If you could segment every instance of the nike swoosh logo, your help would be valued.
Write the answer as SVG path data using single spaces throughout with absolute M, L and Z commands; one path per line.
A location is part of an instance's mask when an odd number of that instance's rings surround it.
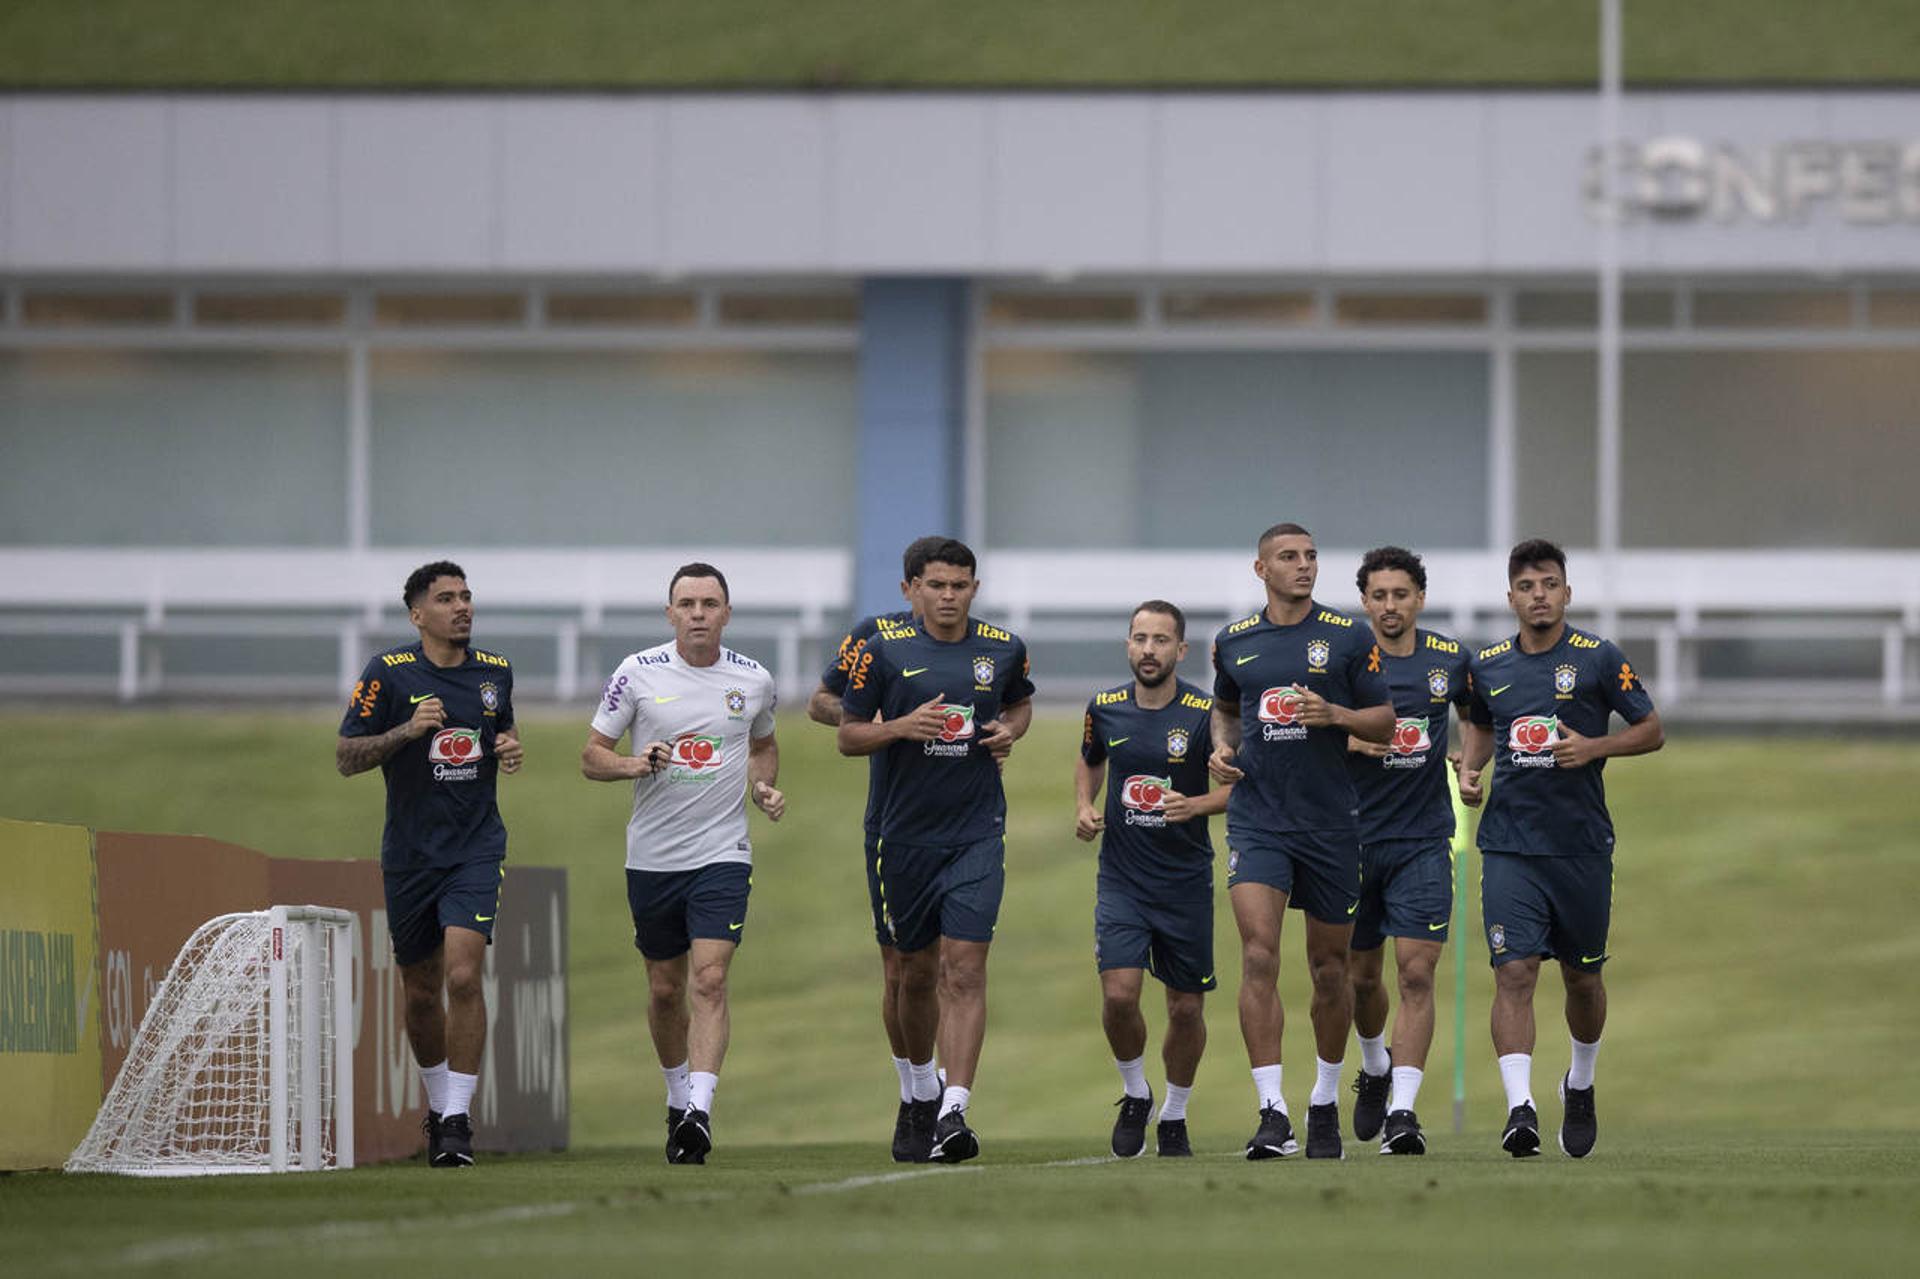
M 1115 747 L 1130 740 L 1129 736 L 1116 739 L 1109 739 L 1106 744 L 1110 748 Z
M 1427 926 L 1429 931 L 1432 932 L 1444 930 L 1449 925 L 1444 921 L 1440 923 L 1431 923 Z
M 1592 956 L 1581 956 L 1580 963 L 1593 963 L 1603 961 L 1607 956 L 1603 953 L 1602 955 Z
M 1358 901 L 1357 900 L 1349 906 L 1346 913 L 1351 916 L 1357 912 Z
M 1236 659 L 1235 665 L 1240 666 L 1245 664 L 1250 661 L 1254 660 L 1260 655 L 1256 654 L 1251 654 L 1238 657 Z
M 1201 979 L 1201 984 L 1204 985 L 1213 981 L 1214 977 L 1214 973 L 1210 973 Z
M 490 922 L 495 917 L 491 916 L 480 916 L 476 915 L 475 918 L 476 922 Z
M 730 931 L 738 931 L 743 927 L 744 921 L 736 923 L 730 923 L 728 927 Z
M 430 693 L 412 696 L 409 699 L 409 705 L 417 704 L 433 697 L 435 694 Z
M 1511 683 L 1489 690 L 1487 696 L 1492 697 L 1497 696 L 1501 693 L 1512 687 Z
M 930 668 L 925 667 L 918 668 L 904 669 L 902 672 L 903 677 L 910 678 L 924 672 Z
M 664 704 L 673 702 L 679 700 L 681 695 L 661 696 L 656 696 L 652 697 L 655 704 Z

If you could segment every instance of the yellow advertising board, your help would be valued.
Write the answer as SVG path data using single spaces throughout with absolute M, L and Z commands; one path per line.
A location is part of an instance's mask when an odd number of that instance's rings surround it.
M 101 1045 L 98 990 L 96 883 L 91 833 L 86 828 L 7 820 L 0 824 L 0 983 L 0 1096 L 9 1099 L 0 1110 L 0 1169 L 59 1167 L 86 1132 L 101 1101 Z

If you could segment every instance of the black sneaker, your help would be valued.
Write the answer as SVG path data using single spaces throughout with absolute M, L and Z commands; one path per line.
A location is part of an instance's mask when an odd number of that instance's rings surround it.
M 1338 1118 L 1337 1103 L 1331 1102 L 1320 1105 L 1309 1105 L 1306 1155 L 1307 1159 L 1344 1159 L 1344 1153 Z
M 965 1113 L 957 1105 L 938 1118 L 928 1161 L 940 1163 L 958 1163 L 976 1157 L 979 1152 L 979 1142 L 977 1136 L 966 1123 Z
M 669 1143 L 668 1162 L 678 1164 L 704 1164 L 712 1144 L 709 1112 L 690 1107 L 684 1113 L 670 1136 Z
M 1536 1111 L 1531 1104 L 1523 1103 L 1510 1109 L 1501 1140 L 1502 1148 L 1515 1158 L 1535 1156 L 1539 1153 L 1540 1141 Z
M 1190 1144 L 1185 1119 L 1159 1121 L 1156 1127 L 1156 1139 L 1157 1155 L 1161 1157 L 1192 1157 L 1193 1152 Z
M 1597 1123 L 1594 1088 L 1575 1089 L 1568 1086 L 1567 1077 L 1563 1076 L 1559 1091 L 1564 1105 L 1563 1120 L 1558 1136 L 1560 1146 L 1564 1153 L 1573 1158 L 1583 1158 L 1591 1152 L 1597 1139 Z
M 473 1165 L 471 1121 L 468 1113 L 442 1116 L 439 1123 L 439 1145 L 431 1160 L 433 1167 L 468 1167 Z
M 1111 1150 L 1116 1157 L 1125 1158 L 1136 1157 L 1144 1153 L 1146 1124 L 1153 1108 L 1153 1099 L 1150 1093 L 1146 1098 L 1140 1098 L 1124 1095 L 1116 1104 L 1120 1111 L 1111 1134 Z
M 666 1128 L 667 1136 L 665 1148 L 667 1162 L 672 1163 L 677 1162 L 675 1157 L 677 1148 L 674 1139 L 674 1133 L 686 1112 L 684 1108 L 668 1106 L 666 1114 Z
M 1380 1153 L 1392 1155 L 1423 1155 L 1426 1151 L 1426 1142 L 1416 1115 L 1412 1110 L 1403 1109 L 1391 1112 L 1385 1118 Z
M 440 1150 L 440 1126 L 443 1118 L 439 1112 L 429 1109 L 422 1122 L 422 1130 L 427 1144 L 426 1153 L 429 1164 L 437 1163 Z
M 1288 1115 L 1277 1106 L 1268 1106 L 1261 1109 L 1259 1126 L 1254 1136 L 1247 1142 L 1246 1157 L 1250 1160 L 1262 1160 L 1290 1156 L 1297 1153 L 1299 1148 L 1294 1136 Z
M 909 1114 L 912 1144 L 910 1161 L 917 1163 L 929 1162 L 935 1140 L 935 1135 L 939 1117 L 939 1097 L 910 1103 Z
M 903 1101 L 899 1104 L 891 1146 L 891 1156 L 894 1162 L 910 1163 L 921 1161 L 917 1156 L 920 1146 L 916 1139 L 913 1124 L 913 1102 Z
M 1353 1117 L 1353 1131 L 1357 1140 L 1370 1141 L 1381 1132 L 1388 1102 L 1391 1083 L 1391 1074 L 1372 1075 L 1361 1069 L 1356 1075 L 1352 1088 L 1357 1097 Z

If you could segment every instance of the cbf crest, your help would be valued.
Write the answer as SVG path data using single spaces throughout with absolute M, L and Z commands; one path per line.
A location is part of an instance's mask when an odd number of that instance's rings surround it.
M 1330 645 L 1326 640 L 1317 639 L 1307 642 L 1306 654 L 1310 670 L 1323 674 L 1330 657 Z
M 480 684 L 479 695 L 486 712 L 490 714 L 497 712 L 499 703 L 499 696 L 497 687 L 491 681 Z
M 736 688 L 728 688 L 724 694 L 724 702 L 731 717 L 743 717 L 746 706 L 746 696 L 743 690 Z
M 1435 700 L 1444 700 L 1448 697 L 1450 690 L 1450 679 L 1448 671 L 1444 668 L 1431 668 L 1428 675 L 1428 685 L 1431 697 Z
M 1571 697 L 1575 689 L 1577 677 L 1577 667 L 1568 664 L 1557 666 L 1554 675 L 1554 684 L 1557 698 L 1564 699 Z
M 1190 743 L 1190 736 L 1187 729 L 1177 727 L 1169 730 L 1167 736 L 1168 757 L 1170 762 L 1182 762 L 1186 758 Z
M 993 658 L 988 655 L 980 655 L 973 658 L 972 668 L 977 687 L 984 690 L 991 688 L 995 672 L 995 664 Z

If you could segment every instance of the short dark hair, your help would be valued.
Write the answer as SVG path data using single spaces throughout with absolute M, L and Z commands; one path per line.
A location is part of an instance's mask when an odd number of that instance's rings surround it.
M 977 561 L 974 553 L 964 542 L 951 538 L 938 538 L 936 544 L 928 549 L 921 566 L 923 574 L 927 565 L 938 562 L 964 568 L 971 574 L 977 574 Z
M 1419 555 L 1401 547 L 1388 545 L 1369 550 L 1363 557 L 1356 579 L 1359 591 L 1364 596 L 1367 592 L 1369 578 L 1373 572 L 1397 570 L 1407 573 L 1419 591 L 1424 592 L 1428 586 L 1423 561 Z
M 439 577 L 453 577 L 465 581 L 467 576 L 461 566 L 450 561 L 444 560 L 429 563 L 414 570 L 408 577 L 403 587 L 403 602 L 410 611 L 417 602 L 429 593 L 432 583 Z
M 1269 527 L 1259 537 L 1256 544 L 1257 550 L 1262 550 L 1272 540 L 1278 537 L 1292 535 L 1312 537 L 1306 528 L 1294 522 L 1280 522 Z
M 919 538 L 909 544 L 903 553 L 903 580 L 911 581 L 923 574 L 931 552 L 952 540 L 944 535 L 931 535 Z
M 674 589 L 682 578 L 715 578 L 719 583 L 722 591 L 723 601 L 730 604 L 730 591 L 725 577 L 718 568 L 704 562 L 691 562 L 677 569 L 670 580 L 669 587 L 669 604 L 672 600 Z
M 1130 620 L 1142 612 L 1151 612 L 1169 616 L 1174 620 L 1177 638 L 1184 641 L 1186 626 L 1186 618 L 1181 609 L 1173 603 L 1159 599 L 1149 599 L 1137 605 L 1130 615 Z
M 1508 557 L 1508 577 L 1510 582 L 1524 569 L 1533 565 L 1551 563 L 1557 566 L 1563 579 L 1566 574 L 1566 560 L 1564 551 L 1557 544 L 1542 538 L 1526 539 L 1514 546 Z

